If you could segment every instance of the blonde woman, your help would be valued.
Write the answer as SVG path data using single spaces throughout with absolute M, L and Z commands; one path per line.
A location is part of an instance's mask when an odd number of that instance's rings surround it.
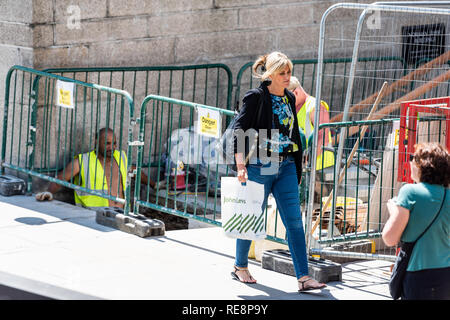
M 248 163 L 244 160 L 247 155 L 245 150 L 250 150 L 250 146 L 241 149 L 237 142 L 244 140 L 235 139 L 235 156 L 238 180 L 243 183 L 249 180 L 264 184 L 265 198 L 261 211 L 265 208 L 268 195 L 272 193 L 276 201 L 279 212 L 287 233 L 288 243 L 298 281 L 298 292 L 322 288 L 327 285 L 318 282 L 308 275 L 308 256 L 306 251 L 305 236 L 301 217 L 298 185 L 301 179 L 302 163 L 302 147 L 295 110 L 295 96 L 287 90 L 290 81 L 293 65 L 285 54 L 278 52 L 272 52 L 257 59 L 252 68 L 254 76 L 261 80 L 261 84 L 258 88 L 248 91 L 243 98 L 243 104 L 234 126 L 235 133 L 239 131 L 245 133 L 252 129 L 258 132 L 256 150 Z M 250 240 L 237 239 L 236 248 L 236 256 L 233 277 L 241 282 L 250 283 L 256 282 L 248 270 L 248 254 L 251 244 Z

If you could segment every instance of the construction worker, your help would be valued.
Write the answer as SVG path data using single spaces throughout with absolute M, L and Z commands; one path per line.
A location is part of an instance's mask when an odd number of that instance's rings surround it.
M 78 185 L 84 188 L 91 189 L 109 194 L 114 197 L 124 199 L 124 192 L 126 184 L 127 174 L 127 158 L 125 152 L 120 150 L 116 150 L 116 138 L 112 129 L 106 128 L 100 129 L 95 139 L 95 145 L 98 146 L 98 153 L 94 150 L 83 154 L 79 154 L 57 175 L 57 179 L 68 181 L 75 177 L 74 184 Z M 104 207 L 116 207 L 123 208 L 125 204 L 90 194 L 82 191 L 74 190 L 74 196 L 76 205 L 89 208 Z M 61 187 L 60 185 L 52 182 L 49 186 L 47 192 L 41 192 L 36 195 L 36 200 L 41 201 L 52 200 L 54 195 Z M 141 182 L 145 184 L 150 183 L 151 188 L 155 188 L 155 183 L 148 179 L 146 175 L 142 173 L 141 178 Z
M 305 135 L 306 144 L 304 149 L 307 149 L 308 144 L 312 142 L 312 135 L 314 131 L 314 119 L 316 99 L 305 92 L 299 81 L 295 76 L 291 76 L 290 85 L 288 89 L 293 92 L 296 98 L 296 108 L 298 123 L 302 133 Z M 320 130 L 318 136 L 316 171 L 334 166 L 335 159 L 334 158 L 334 153 L 330 151 L 323 151 L 323 146 L 332 147 L 330 130 L 327 128 L 324 130 Z M 329 123 L 330 118 L 329 115 L 329 107 L 327 103 L 321 100 L 321 106 L 322 106 L 319 119 L 319 123 Z M 325 130 L 325 138 L 323 135 Z

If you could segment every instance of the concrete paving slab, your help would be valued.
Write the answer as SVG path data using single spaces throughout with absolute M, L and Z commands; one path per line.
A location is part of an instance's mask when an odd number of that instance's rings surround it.
M 294 277 L 261 268 L 259 261 L 250 260 L 250 270 L 259 283 L 246 285 L 232 279 L 230 275 L 234 261 L 235 240 L 225 237 L 220 228 L 216 227 L 168 231 L 163 236 L 143 238 L 100 225 L 95 222 L 96 212 L 57 201 L 47 202 L 38 202 L 31 196 L 18 196 L 6 197 L 0 196 L 0 273 L 8 276 L 8 285 L 13 287 L 15 280 L 20 284 L 20 289 L 57 299 L 94 299 L 209 300 L 382 300 L 390 299 L 388 286 L 390 262 L 381 261 L 364 261 L 343 264 L 343 282 L 329 282 L 327 289 L 317 293 L 298 294 L 296 281 Z M 47 289 L 38 291 L 39 286 Z

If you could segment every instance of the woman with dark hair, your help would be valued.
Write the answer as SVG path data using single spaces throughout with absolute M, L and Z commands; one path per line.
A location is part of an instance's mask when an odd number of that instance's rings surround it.
M 384 242 L 389 246 L 395 246 L 399 241 L 406 242 L 415 242 L 423 232 L 423 234 L 414 246 L 403 283 L 402 299 L 450 299 L 450 193 L 449 189 L 450 181 L 450 154 L 444 147 L 436 143 L 423 143 L 415 145 L 415 153 L 410 157 L 411 177 L 415 183 L 402 186 L 396 199 L 389 199 L 387 206 L 390 216 L 383 230 L 382 235 Z

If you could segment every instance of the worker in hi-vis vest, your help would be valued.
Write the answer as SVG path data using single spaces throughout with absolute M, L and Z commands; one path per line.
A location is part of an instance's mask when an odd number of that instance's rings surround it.
M 120 150 L 116 150 L 116 138 L 112 129 L 106 128 L 100 129 L 95 139 L 95 146 L 97 147 L 98 155 L 95 149 L 89 152 L 77 155 L 57 176 L 58 179 L 68 181 L 73 178 L 74 184 L 84 188 L 104 193 L 114 197 L 124 199 L 124 191 L 126 186 L 127 172 L 127 157 L 125 152 Z M 123 208 L 125 204 L 77 190 L 74 190 L 74 196 L 76 205 L 89 208 L 104 207 L 116 207 Z M 41 192 L 36 195 L 36 199 L 40 201 L 52 200 L 54 195 L 62 186 L 52 182 L 49 186 L 47 192 Z M 141 175 L 141 182 L 145 184 L 149 182 L 151 187 L 155 189 L 155 183 L 149 179 L 143 172 Z
M 305 92 L 299 81 L 295 76 L 291 76 L 290 83 L 288 89 L 293 92 L 296 98 L 296 110 L 299 127 L 305 136 L 306 144 L 303 149 L 307 150 L 308 142 L 312 143 L 312 135 L 314 131 L 314 118 L 316 99 Z M 321 170 L 333 166 L 335 161 L 333 152 L 329 151 L 323 151 L 323 146 L 332 147 L 331 131 L 327 128 L 324 130 L 320 130 L 318 136 L 317 159 L 316 166 L 316 170 Z M 321 101 L 321 106 L 322 106 L 319 118 L 319 123 L 328 123 L 330 118 L 329 115 L 329 107 L 326 102 Z M 323 135 L 325 130 L 325 138 Z

